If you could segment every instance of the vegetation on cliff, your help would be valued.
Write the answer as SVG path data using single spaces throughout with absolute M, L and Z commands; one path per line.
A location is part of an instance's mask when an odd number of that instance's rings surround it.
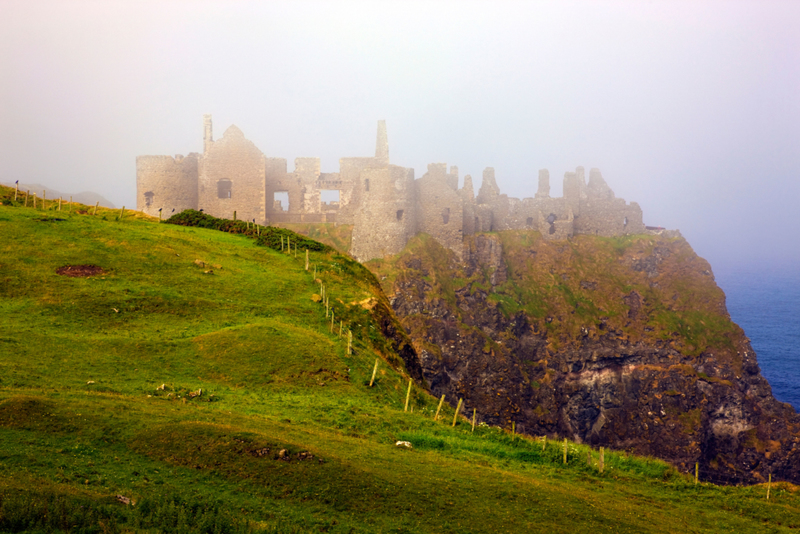
M 728 317 L 724 294 L 715 284 L 709 263 L 698 257 L 684 239 L 650 235 L 638 235 L 610 238 L 583 235 L 551 242 L 532 230 L 480 234 L 466 238 L 463 259 L 425 235 L 418 235 L 400 255 L 367 263 L 380 279 L 420 355 L 424 373 L 434 393 L 462 398 L 490 424 L 520 428 L 533 435 L 567 436 L 584 442 L 665 458 L 688 473 L 699 463 L 702 477 L 719 482 L 736 483 L 766 480 L 770 473 L 785 480 L 800 481 L 800 423 L 792 408 L 776 401 L 758 369 L 755 355 L 741 329 Z
M 648 532 L 751 530 L 767 525 L 777 532 L 798 527 L 800 499 L 792 484 L 773 484 L 768 502 L 765 487 L 723 488 L 693 481 L 663 462 L 607 450 L 605 472 L 598 472 L 596 450 L 587 466 L 588 446 L 569 443 L 567 466 L 562 465 L 562 442 L 541 442 L 480 424 L 473 430 L 465 418 L 452 428 L 453 409 L 445 405 L 440 421 L 432 421 L 439 402 L 418 385 L 412 388 L 408 412 L 404 411 L 410 369 L 404 364 L 404 337 L 375 278 L 345 256 L 327 248 L 310 252 L 310 271 L 306 271 L 304 250 L 285 252 L 253 235 L 161 223 L 135 213 L 101 210 L 79 206 L 33 210 L 13 203 L 13 190 L 3 189 L 0 211 L 0 315 L 0 530 L 14 532 L 518 532 L 522 530 Z M 325 284 L 335 316 L 333 333 L 313 275 Z M 348 354 L 346 336 L 339 337 L 339 319 L 354 332 L 354 353 Z M 368 387 L 376 358 L 381 362 L 374 387 Z M 414 450 L 395 448 L 395 440 L 411 440 Z M 64 266 L 95 266 L 64 271 Z

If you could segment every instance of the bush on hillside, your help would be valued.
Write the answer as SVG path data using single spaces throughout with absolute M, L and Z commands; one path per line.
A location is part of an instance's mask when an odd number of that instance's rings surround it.
M 217 218 L 196 210 L 188 209 L 174 215 L 164 222 L 170 224 L 211 229 L 236 234 L 243 234 L 255 237 L 258 245 L 280 250 L 282 243 L 288 243 L 287 239 L 291 240 L 292 245 L 296 245 L 299 251 L 307 249 L 311 251 L 325 252 L 332 251 L 331 247 L 286 229 L 269 226 L 257 228 L 244 221 Z

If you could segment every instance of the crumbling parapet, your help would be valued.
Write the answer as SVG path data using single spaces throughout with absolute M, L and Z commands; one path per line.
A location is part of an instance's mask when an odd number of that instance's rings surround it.
M 613 190 L 608 185 L 602 176 L 601 172 L 596 168 L 592 168 L 590 171 L 590 176 L 588 184 L 586 188 L 587 198 L 597 200 L 613 200 L 615 197 Z
M 266 158 L 236 126 L 230 126 L 219 140 L 214 141 L 210 114 L 203 117 L 203 153 L 186 156 L 141 156 L 137 158 L 137 208 L 156 216 L 160 208 L 165 215 L 188 208 L 201 209 L 218 217 L 232 217 L 236 211 L 239 218 L 265 223 L 334 222 L 354 225 L 351 253 L 362 261 L 400 252 L 415 233 L 425 232 L 461 257 L 464 237 L 475 233 L 508 230 L 538 230 L 547 239 L 565 239 L 576 234 L 615 236 L 645 232 L 641 208 L 616 197 L 598 169 L 591 169 L 587 185 L 583 166 L 564 174 L 564 197 L 550 198 L 549 172 L 544 168 L 539 171 L 537 192 L 533 198 L 516 199 L 500 193 L 493 168 L 487 166 L 476 197 L 472 178 L 467 174 L 460 190 L 458 167 L 439 163 L 431 163 L 425 175 L 415 181 L 413 170 L 390 164 L 386 122 L 379 120 L 374 157 L 340 158 L 339 172 L 322 173 L 320 158 L 296 158 L 293 172 L 288 173 L 285 158 Z
M 459 175 L 457 166 L 451 166 L 449 174 L 447 176 L 447 183 L 452 190 L 457 191 L 458 189 Z
M 495 173 L 494 168 L 486 167 L 483 172 L 482 183 L 476 199 L 477 204 L 486 204 L 496 197 L 500 194 L 495 178 Z

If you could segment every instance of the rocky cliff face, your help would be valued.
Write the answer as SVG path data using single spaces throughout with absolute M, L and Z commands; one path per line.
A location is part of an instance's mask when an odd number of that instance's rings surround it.
M 466 239 L 464 262 L 423 235 L 416 238 L 403 253 L 387 261 L 374 261 L 368 266 L 378 275 L 421 360 L 423 373 L 434 395 L 445 394 L 452 405 L 463 397 L 468 414 L 475 408 L 481 420 L 533 435 L 566 436 L 574 440 L 664 458 L 689 473 L 699 461 L 701 479 L 724 483 L 757 482 L 768 478 L 800 482 L 800 419 L 789 405 L 777 402 L 759 369 L 755 354 L 743 331 L 729 319 L 723 293 L 716 285 L 708 262 L 696 256 L 684 239 L 646 235 L 621 238 L 577 237 L 569 241 L 547 242 L 534 231 L 476 235 Z

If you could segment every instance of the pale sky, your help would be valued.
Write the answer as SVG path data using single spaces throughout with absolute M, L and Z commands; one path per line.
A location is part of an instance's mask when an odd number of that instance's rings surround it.
M 479 185 L 483 167 L 494 166 L 501 191 L 515 197 L 534 196 L 539 168 L 549 168 L 554 195 L 560 195 L 563 175 L 577 166 L 598 167 L 618 196 L 641 204 L 646 224 L 680 229 L 698 253 L 718 268 L 742 264 L 798 265 L 800 253 L 800 2 L 790 1 L 451 2 L 150 2 L 0 1 L 0 182 L 40 183 L 65 192 L 96 191 L 118 205 L 135 206 L 135 156 L 146 154 L 185 154 L 202 150 L 202 113 L 212 113 L 216 138 L 233 122 L 269 157 L 286 157 L 291 171 L 295 156 L 320 156 L 324 172 L 337 171 L 339 157 L 373 155 L 377 120 L 387 120 L 392 163 L 414 168 L 418 178 L 432 161 L 456 165 Z

